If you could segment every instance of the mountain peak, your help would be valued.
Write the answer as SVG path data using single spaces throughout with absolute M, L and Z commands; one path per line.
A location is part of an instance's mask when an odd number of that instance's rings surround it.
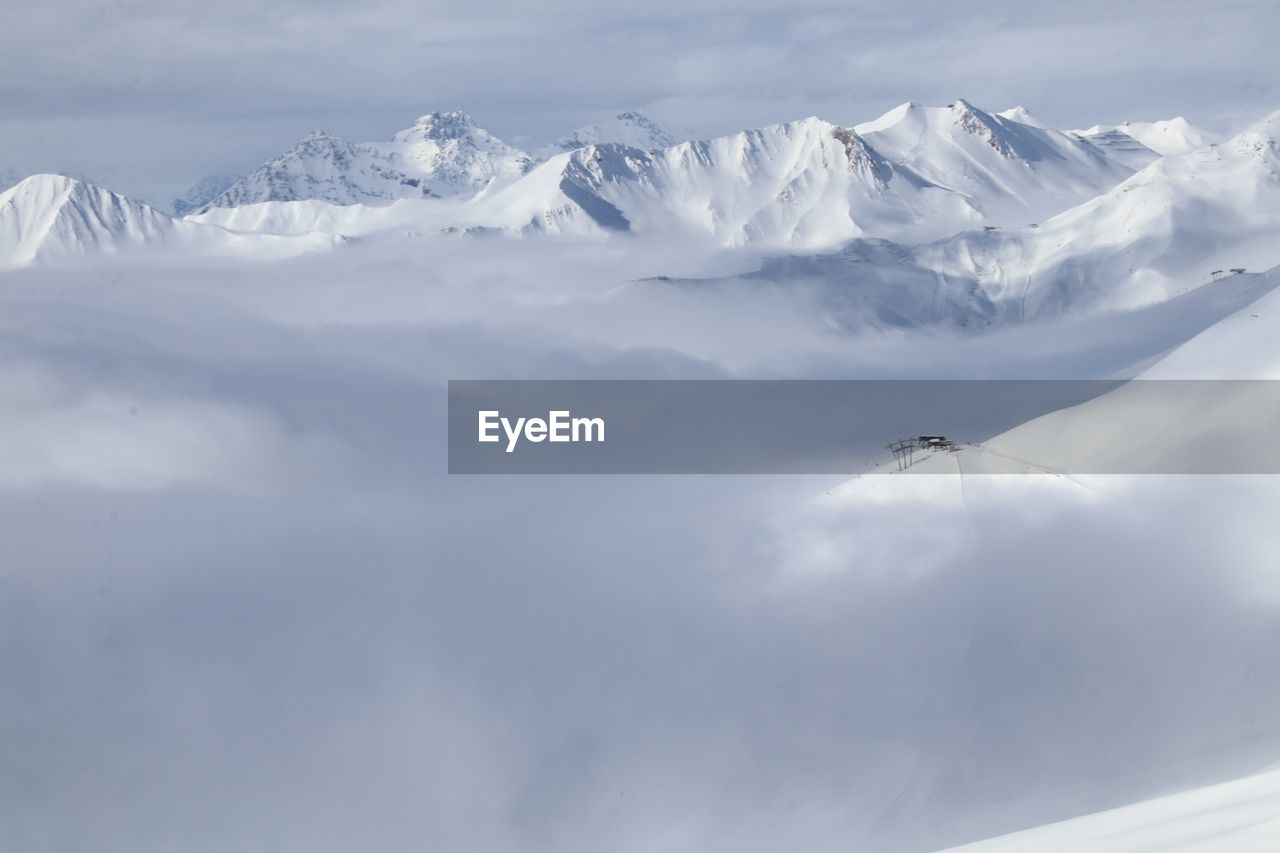
M 20 193 L 45 192 L 61 192 L 74 190 L 81 182 L 75 178 L 56 173 L 37 173 L 29 176 L 19 181 L 7 190 L 3 195 L 14 196 Z
M 464 137 L 479 129 L 472 118 L 465 112 L 456 109 L 447 111 L 437 111 L 418 117 L 410 128 L 401 134 L 416 132 L 428 137 L 440 139 L 455 139 Z
M 136 244 L 161 239 L 171 228 L 174 220 L 150 206 L 64 174 L 34 174 L 0 194 L 0 266 L 23 266 L 48 257 L 83 254 L 92 251 L 114 251 L 127 244 Z
M 1041 129 L 1050 129 L 1050 125 L 1040 119 L 1031 113 L 1024 107 L 1019 104 L 1013 107 L 996 113 L 998 117 Z

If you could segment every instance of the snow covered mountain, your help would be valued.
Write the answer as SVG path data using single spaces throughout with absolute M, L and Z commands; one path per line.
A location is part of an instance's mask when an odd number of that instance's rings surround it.
M 859 235 L 910 240 L 935 239 L 978 224 L 1021 224 L 1042 219 L 1113 187 L 1140 165 L 1088 141 L 1049 128 L 1020 107 L 993 115 L 960 100 L 946 108 L 907 104 L 853 130 L 814 118 L 704 140 L 675 143 L 677 132 L 636 111 L 621 113 L 611 123 L 579 129 L 542 152 L 548 158 L 534 170 L 531 159 L 492 137 L 460 113 L 431 114 L 387 143 L 352 144 L 320 133 L 260 168 L 213 201 L 206 210 L 263 203 L 314 200 L 340 205 L 383 204 L 396 199 L 446 197 L 471 204 L 457 210 L 455 227 L 576 234 L 622 231 L 703 234 L 724 245 L 830 246 Z M 289 209 L 282 219 L 321 221 L 329 216 Z M 256 210 L 250 219 L 272 228 L 275 217 Z M 423 211 L 422 220 L 435 223 L 439 216 Z M 232 227 L 236 216 L 213 218 Z
M 138 245 L 164 240 L 173 229 L 174 220 L 158 210 L 96 186 L 61 175 L 42 174 L 29 177 L 0 194 L 0 266 L 18 266 L 53 257 L 115 251 L 126 245 Z
M 291 150 L 265 163 L 213 199 L 206 207 L 231 207 L 270 201 L 289 201 L 312 199 L 338 204 L 381 201 L 410 196 L 420 197 L 425 194 L 420 181 L 415 181 L 392 167 L 388 159 L 372 146 L 353 144 L 322 131 L 315 131 L 305 137 Z
M 878 154 L 895 163 L 907 166 L 929 181 L 965 195 L 984 216 L 985 224 L 1019 225 L 1038 221 L 1107 190 L 1129 176 L 1134 169 L 1109 156 L 1109 152 L 1083 140 L 1049 128 L 1019 107 L 1001 114 L 983 111 L 961 99 L 946 107 L 930 107 L 912 103 L 903 104 L 875 120 L 853 128 Z
M 382 203 L 396 199 L 474 195 L 494 183 L 515 180 L 532 166 L 531 158 L 480 128 L 463 112 L 435 112 L 418 119 L 412 126 L 395 134 L 389 142 L 351 143 L 319 130 L 310 134 L 289 151 L 267 162 L 212 200 L 206 207 L 229 207 L 275 201 L 318 200 L 335 204 Z
M 643 150 L 667 148 L 688 140 L 690 135 L 668 124 L 658 121 L 640 109 L 620 113 L 607 122 L 582 127 L 537 151 L 539 160 L 545 160 L 558 154 L 593 145 L 615 143 Z
M 610 144 L 593 145 L 549 162 L 490 201 L 484 212 L 497 227 L 576 233 L 600 229 L 644 232 L 683 231 L 708 234 L 722 244 L 821 246 L 860 236 L 910 240 L 935 239 L 978 224 L 1021 224 L 1051 215 L 1109 189 L 1132 174 L 1133 169 L 1092 143 L 1045 127 L 1023 109 L 996 116 L 959 101 L 944 109 L 907 104 L 872 122 L 848 129 L 814 118 L 651 151 Z
M 966 196 L 934 184 L 880 156 L 854 132 L 814 117 L 804 120 L 656 150 L 643 150 L 609 142 L 554 156 L 519 179 L 460 204 L 442 207 L 439 200 L 342 211 L 315 202 L 275 203 L 206 210 L 197 219 L 239 230 L 264 230 L 287 234 L 333 226 L 364 235 L 386 228 L 414 230 L 496 230 L 508 233 L 596 235 L 614 232 L 679 235 L 725 245 L 830 246 L 861 234 L 906 239 L 936 238 L 983 221 Z
M 937 236 L 982 221 L 969 198 L 927 180 L 913 170 L 885 158 L 855 132 L 815 117 L 649 152 L 616 144 L 595 145 L 553 158 L 476 208 L 477 219 L 505 228 L 560 233 L 589 233 L 603 230 L 702 234 L 726 245 L 827 245 L 860 235 L 891 236 L 904 239 Z
M 1001 322 L 1040 319 L 1068 312 L 1131 308 L 1162 302 L 1238 269 L 1265 270 L 1280 264 L 1280 116 L 1278 112 L 1227 142 L 1157 160 L 1115 188 L 1033 227 L 973 229 L 939 241 L 911 246 L 877 240 L 853 240 L 835 254 L 777 257 L 752 277 L 781 282 L 809 279 L 825 283 L 841 316 L 891 325 L 912 325 L 923 322 L 978 327 Z
M 1194 126 L 1183 117 L 1176 117 L 1169 120 L 1150 122 L 1124 122 L 1120 125 L 1108 126 L 1098 125 L 1084 130 L 1070 131 L 1073 135 L 1094 141 L 1110 138 L 1120 135 L 1126 136 L 1160 156 L 1171 156 L 1185 153 L 1222 141 L 1219 135 Z
M 1163 139 L 1162 151 L 1195 143 L 1203 134 L 1180 120 L 1064 134 L 1019 107 L 992 114 L 959 100 L 945 108 L 906 104 L 852 129 L 814 118 L 664 147 L 651 147 L 666 132 L 637 113 L 621 113 L 611 130 L 601 125 L 566 137 L 566 146 L 621 134 L 647 147 L 596 141 L 535 163 L 456 112 L 428 114 L 386 143 L 352 143 L 318 132 L 234 184 L 186 221 L 249 233 L 373 236 L 383 232 L 423 235 L 444 231 L 585 235 L 619 233 L 674 236 L 715 245 L 822 251 L 847 243 L 834 255 L 776 258 L 759 275 L 765 278 L 813 277 L 834 284 L 847 308 L 885 323 L 943 322 L 971 326 L 1032 319 L 1082 308 L 1121 308 L 1161 301 L 1206 281 L 1215 270 L 1266 268 L 1280 262 L 1274 249 L 1280 208 L 1273 119 L 1228 143 L 1162 156 L 1137 139 Z
M 1280 263 L 1280 113 L 1276 113 L 1225 143 L 1159 159 L 1117 187 L 1034 228 L 969 233 L 923 249 L 917 255 L 923 265 L 937 273 L 973 282 L 979 294 L 993 303 L 1003 303 L 1016 319 L 1055 314 L 1072 306 L 1129 307 L 1161 301 L 1209 280 L 1213 274 L 1234 268 L 1268 269 Z
M 202 179 L 191 187 L 180 197 L 171 202 L 171 208 L 175 216 L 182 216 L 204 207 L 236 183 L 242 179 L 242 175 L 222 174 L 213 174 Z
M 235 234 L 221 228 L 173 218 L 155 208 L 88 182 L 60 175 L 37 174 L 0 193 L 0 269 L 71 260 L 80 256 L 120 253 L 131 250 L 154 252 L 175 250 L 190 256 L 229 252 L 260 257 L 277 257 L 331 246 L 335 239 L 322 234 L 300 239 L 261 234 Z
M 425 194 L 441 196 L 470 195 L 484 189 L 494 182 L 506 182 L 521 177 L 532 165 L 531 157 L 475 125 L 470 117 L 459 111 L 433 113 L 419 118 L 411 127 L 396 134 L 390 143 L 371 144 L 372 148 L 382 153 L 392 165 L 413 179 L 420 179 Z

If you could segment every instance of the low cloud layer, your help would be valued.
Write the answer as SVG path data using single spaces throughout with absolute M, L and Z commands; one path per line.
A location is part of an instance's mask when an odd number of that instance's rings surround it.
M 0 846 L 13 849 L 346 851 L 587 849 L 914 850 L 976 838 L 1244 772 L 1276 760 L 1280 586 L 1275 577 L 1274 484 L 1262 478 L 1124 479 L 877 477 L 850 483 L 808 478 L 459 478 L 444 474 L 443 379 L 465 375 L 761 375 L 740 348 L 757 316 L 724 291 L 688 303 L 720 321 L 683 332 L 661 324 L 670 291 L 623 291 L 601 271 L 641 260 L 586 254 L 552 294 L 537 282 L 558 269 L 550 254 L 535 264 L 518 244 L 500 244 L 478 269 L 451 268 L 448 253 L 360 267 L 362 256 L 185 272 L 103 265 L 96 272 L 10 274 L 0 294 L 5 471 L 0 476 L 0 745 Z M 798 376 L 828 346 L 810 304 L 799 298 L 760 345 L 774 372 Z M 993 346 L 919 337 L 918 347 Z M 607 342 L 625 314 L 634 337 Z M 563 321 L 580 335 L 551 335 Z

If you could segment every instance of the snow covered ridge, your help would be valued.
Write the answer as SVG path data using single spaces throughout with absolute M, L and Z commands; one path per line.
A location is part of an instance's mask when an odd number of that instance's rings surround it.
M 264 165 L 217 198 L 204 210 L 269 202 L 315 200 L 335 204 L 384 204 L 398 199 L 442 196 L 477 202 L 476 209 L 462 213 L 456 226 L 574 234 L 608 231 L 685 231 L 708 235 L 722 244 L 830 245 L 859 235 L 914 240 L 939 238 L 979 224 L 1014 225 L 1044 218 L 1111 188 L 1158 155 L 1143 147 L 1123 151 L 1047 127 L 1021 108 L 991 114 L 961 100 L 943 108 L 904 104 L 874 121 L 848 129 L 815 117 L 705 140 L 677 142 L 681 134 L 636 111 L 621 113 L 610 123 L 580 129 L 539 152 L 542 165 L 483 130 L 462 113 L 431 114 L 387 143 L 350 143 L 319 133 Z M 212 218 L 229 227 L 244 227 L 232 218 Z
M 332 245 L 333 239 L 322 235 L 294 238 L 265 235 L 233 234 L 221 228 L 173 218 L 155 208 L 81 180 L 60 175 L 42 174 L 29 177 L 0 193 L 0 269 L 49 262 L 66 261 L 79 256 L 169 250 L 195 256 L 223 252 L 273 257 Z
M 621 113 L 611 125 L 581 129 L 541 152 L 552 155 L 540 164 L 497 141 L 460 113 L 429 116 L 388 144 L 349 144 L 328 135 L 313 136 L 232 187 L 201 213 L 203 220 L 239 229 L 290 230 L 296 222 L 362 218 L 281 208 L 277 217 L 258 209 L 245 217 L 219 210 L 253 204 L 316 200 L 329 204 L 383 206 L 396 200 L 445 196 L 461 205 L 446 224 L 458 229 L 496 229 L 511 233 L 677 232 L 709 237 L 719 244 L 821 247 L 864 236 L 913 241 L 937 239 L 977 225 L 1017 225 L 1039 220 L 1109 190 L 1158 155 L 1135 142 L 1123 152 L 1048 127 L 1020 108 L 992 114 L 962 100 L 941 108 L 906 103 L 872 122 L 848 128 L 814 117 L 709 139 L 668 144 L 675 134 L 639 113 Z M 369 212 L 367 232 L 417 216 L 420 225 L 438 226 L 441 212 L 423 208 L 414 213 Z M 407 143 L 423 139 L 430 154 L 408 156 Z
M 211 201 L 205 209 L 266 202 L 312 199 L 338 204 L 391 201 L 395 199 L 474 195 L 495 181 L 513 180 L 526 172 L 533 162 L 528 155 L 494 137 L 461 112 L 435 112 L 421 117 L 387 142 L 350 143 L 322 131 L 312 132 L 289 151 L 261 165 Z

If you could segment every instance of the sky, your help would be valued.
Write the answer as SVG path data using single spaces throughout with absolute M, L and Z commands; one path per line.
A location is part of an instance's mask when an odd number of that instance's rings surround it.
M 319 128 L 358 140 L 385 138 L 431 110 L 461 108 L 504 139 L 533 146 L 621 109 L 645 107 L 701 137 L 816 114 L 847 125 L 867 120 L 904 101 L 944 104 L 960 97 L 993 110 L 1020 104 L 1059 127 L 1184 115 L 1213 129 L 1230 130 L 1280 107 L 1280 64 L 1272 43 L 1280 25 L 1280 4 L 1250 0 L 1140 0 L 1133 2 L 1014 3 L 986 0 L 962 3 L 800 2 L 788 3 L 659 0 L 624 8 L 579 1 L 470 3 L 375 0 L 366 3 L 137 0 L 110 2 L 9 0 L 0 41 L 0 170 L 81 172 L 115 189 L 165 202 L 205 174 L 244 173 Z

